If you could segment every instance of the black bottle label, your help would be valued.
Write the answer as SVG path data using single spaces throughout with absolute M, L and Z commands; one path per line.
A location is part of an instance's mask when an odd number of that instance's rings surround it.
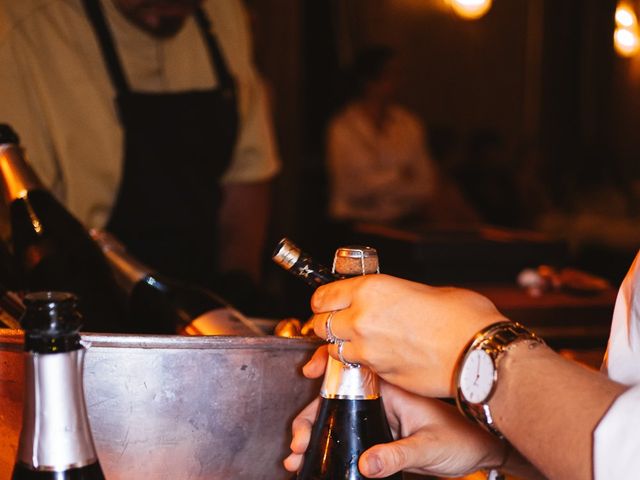
M 358 471 L 358 461 L 361 454 L 374 445 L 393 441 L 381 398 L 373 400 L 350 400 L 321 398 L 319 414 L 313 428 L 309 445 L 314 447 L 306 451 L 303 467 L 298 476 L 298 480 L 363 480 L 367 479 Z M 390 480 L 402 480 L 402 474 L 398 473 L 384 478 Z
M 73 468 L 63 471 L 35 471 L 20 463 L 16 463 L 12 476 L 12 480 L 104 480 L 105 478 L 101 468 L 98 462 L 79 468 Z

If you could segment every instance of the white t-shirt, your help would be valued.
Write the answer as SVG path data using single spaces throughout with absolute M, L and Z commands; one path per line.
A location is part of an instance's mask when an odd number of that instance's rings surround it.
M 12 125 L 20 137 L 30 162 L 46 186 L 88 227 L 103 227 L 108 220 L 122 174 L 123 131 L 118 121 L 113 87 L 94 32 L 86 16 L 81 0 L 0 0 L 0 121 Z M 216 37 L 228 66 L 238 85 L 240 122 L 239 134 L 231 164 L 222 182 L 251 182 L 269 179 L 278 171 L 279 165 L 265 92 L 252 63 L 251 42 L 247 19 L 240 0 L 204 0 L 203 5 L 211 20 Z M 169 39 L 157 39 L 137 28 L 117 10 L 112 0 L 101 0 L 107 21 L 112 31 L 128 82 L 133 90 L 151 92 L 175 92 L 216 87 L 217 81 L 204 40 L 193 18 L 188 19 L 180 33 Z
M 610 338 L 603 368 L 611 379 L 632 387 L 617 399 L 600 422 L 594 433 L 594 476 L 596 480 L 628 480 L 640 475 L 640 252 L 632 265 L 620 288 L 616 302 L 613 318 Z
M 435 167 L 426 147 L 424 130 L 419 118 L 400 106 L 392 106 L 382 129 L 377 129 L 358 104 L 349 105 L 330 122 L 327 133 L 327 160 L 331 185 L 330 214 L 334 219 L 391 222 L 416 211 L 432 194 L 435 188 L 436 174 Z

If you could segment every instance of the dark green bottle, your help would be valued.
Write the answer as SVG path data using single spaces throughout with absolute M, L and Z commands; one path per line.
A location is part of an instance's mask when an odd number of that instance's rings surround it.
M 85 319 L 85 328 L 90 331 L 105 332 L 127 332 L 123 297 L 116 284 L 105 258 L 84 227 L 43 185 L 26 160 L 16 134 L 8 125 L 0 124 L 0 186 L 9 209 L 11 224 L 11 241 L 14 258 L 16 282 L 11 288 L 26 291 L 40 291 L 51 290 L 72 292 L 78 296 L 80 309 Z
M 77 309 L 77 301 L 74 295 L 62 292 L 37 292 L 26 295 L 24 301 L 26 309 L 21 321 L 25 336 L 25 394 L 22 426 L 17 457 L 11 480 L 105 480 L 97 457 L 90 428 L 83 391 L 83 365 L 85 350 L 80 343 L 79 331 L 82 319 Z
M 313 426 L 309 444 L 305 453 L 303 466 L 297 476 L 297 480 L 365 480 L 358 468 L 358 461 L 362 453 L 374 445 L 393 441 L 379 388 L 378 376 L 367 367 L 348 365 L 329 357 L 320 396 L 319 412 Z M 379 272 L 379 267 L 377 251 L 369 247 L 344 247 L 336 250 L 333 272 L 315 262 L 286 239 L 278 245 L 273 259 L 293 274 L 300 277 L 313 288 L 342 278 Z M 390 480 L 403 480 L 402 472 L 384 478 Z

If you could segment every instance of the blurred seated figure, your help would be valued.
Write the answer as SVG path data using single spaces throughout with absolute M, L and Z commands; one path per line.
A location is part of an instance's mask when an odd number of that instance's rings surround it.
M 371 46 L 358 53 L 352 67 L 352 87 L 345 105 L 330 121 L 327 133 L 327 160 L 331 190 L 329 212 L 331 219 L 339 221 L 360 221 L 390 224 L 398 226 L 435 223 L 464 223 L 477 220 L 476 214 L 466 203 L 458 191 L 439 171 L 427 148 L 425 128 L 417 116 L 396 102 L 395 97 L 399 79 L 399 70 L 393 50 L 385 46 Z

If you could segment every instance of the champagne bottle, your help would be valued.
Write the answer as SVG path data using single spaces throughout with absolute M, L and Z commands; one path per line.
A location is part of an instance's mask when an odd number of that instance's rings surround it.
M 2 239 L 0 239 L 0 282 L 6 285 L 11 287 L 15 282 L 15 278 L 14 269 L 15 263 L 12 255 L 6 242 Z
M 97 457 L 92 437 L 84 398 L 82 373 L 85 350 L 80 341 L 79 330 L 82 318 L 77 309 L 76 296 L 62 292 L 36 292 L 25 295 L 26 311 L 21 321 L 25 334 L 25 390 L 23 420 L 17 457 L 11 480 L 105 480 Z
M 0 327 L 4 326 L 13 329 L 20 329 L 19 318 L 23 315 L 25 308 L 23 303 L 19 296 L 15 293 L 7 290 L 4 286 L 0 284 Z
M 130 322 L 136 325 L 139 330 L 151 333 L 180 333 L 188 335 L 229 335 L 252 336 L 263 335 L 262 331 L 248 319 L 216 294 L 201 287 L 177 281 L 158 274 L 129 254 L 121 243 L 111 234 L 98 230 L 91 230 L 90 234 L 102 250 L 110 265 L 120 288 L 125 291 L 129 299 L 129 312 Z
M 321 398 L 318 415 L 314 424 L 302 468 L 297 476 L 297 480 L 326 480 L 335 479 L 360 480 L 366 478 L 358 471 L 358 459 L 363 452 L 376 444 L 387 443 L 393 440 L 380 393 L 378 379 L 374 372 L 365 366 L 348 365 L 329 357 L 320 394 Z M 317 264 L 307 255 L 291 253 L 291 244 L 284 249 L 292 255 L 281 253 L 275 260 L 280 263 L 280 258 L 296 258 L 284 264 L 286 269 L 316 286 L 341 278 L 378 272 L 378 257 L 375 249 L 368 247 L 344 247 L 337 250 L 334 260 L 334 271 L 332 278 L 326 275 L 318 276 L 307 271 L 315 272 L 327 270 Z M 402 480 L 402 474 L 398 473 L 384 478 L 392 480 Z M 304 276 L 312 276 L 319 281 L 309 282 Z M 295 268 L 286 268 L 288 264 L 299 265 Z
M 13 258 L 7 246 L 3 240 L 0 240 L 0 328 L 6 327 L 16 329 L 20 329 L 19 320 L 24 310 L 24 307 L 20 298 L 14 292 L 10 292 L 7 287 L 13 284 L 14 280 L 13 269 Z
M 341 277 L 324 266 L 315 262 L 310 255 L 304 252 L 288 238 L 283 238 L 277 245 L 273 253 L 272 258 L 277 264 L 294 275 L 301 279 L 311 287 L 316 288 L 324 284 L 340 279 Z
M 125 331 L 123 301 L 108 266 L 100 250 L 91 239 L 84 228 L 44 187 L 25 159 L 16 134 L 9 126 L 0 124 L 0 181 L 10 213 L 12 243 L 19 289 L 28 291 L 51 290 L 71 291 L 78 295 L 80 311 L 84 314 L 86 329 L 96 331 Z

